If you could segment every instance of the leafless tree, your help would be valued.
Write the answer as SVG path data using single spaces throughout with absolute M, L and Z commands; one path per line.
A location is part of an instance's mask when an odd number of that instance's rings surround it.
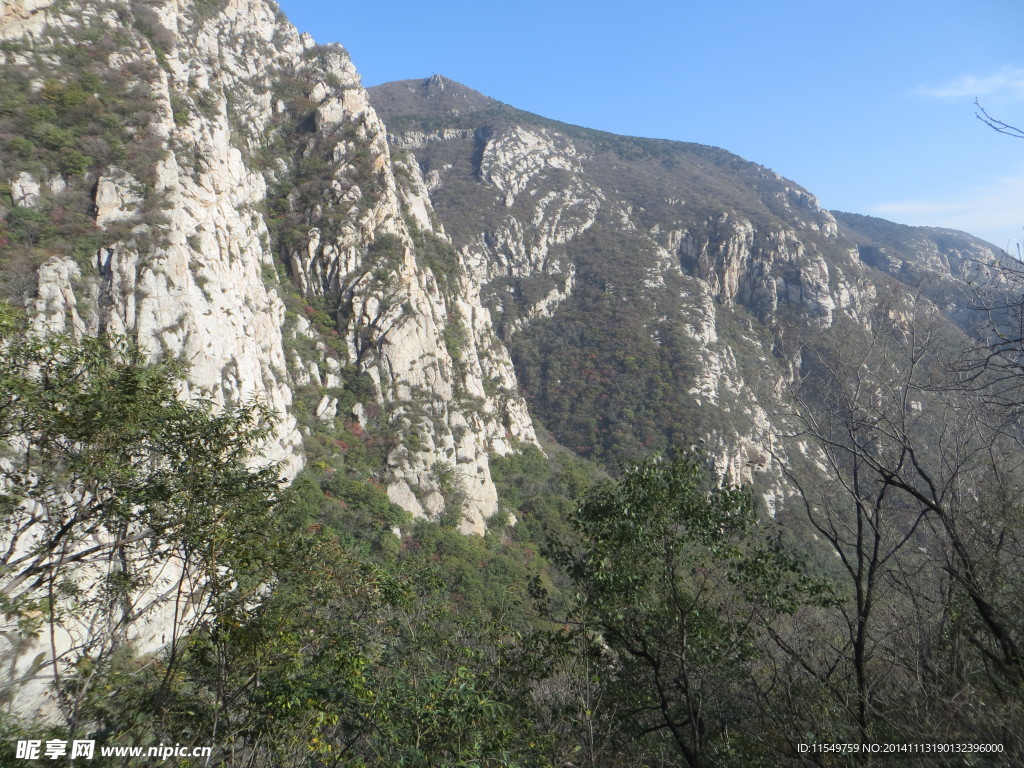
M 804 446 L 805 461 L 785 463 L 784 470 L 801 491 L 806 519 L 838 563 L 837 633 L 824 643 L 796 648 L 804 668 L 841 704 L 864 741 L 881 732 L 920 739 L 985 732 L 1015 741 L 1011 730 L 1018 717 L 1024 683 L 1024 613 L 1020 608 L 1024 587 L 1024 544 L 1020 498 L 1024 497 L 1024 461 L 1020 409 L 1006 407 L 1009 384 L 1003 370 L 992 373 L 963 366 L 971 345 L 927 300 L 899 297 L 879 302 L 867 322 L 835 328 L 831 343 L 811 339 L 799 350 L 802 375 L 790 393 L 788 418 L 796 426 L 787 443 Z

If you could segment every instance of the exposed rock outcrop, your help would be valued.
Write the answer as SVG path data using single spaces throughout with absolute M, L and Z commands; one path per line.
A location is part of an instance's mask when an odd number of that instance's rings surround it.
M 270 1 L 248 0 L 64 3 L 24 0 L 2 5 L 0 68 L 17 76 L 29 95 L 48 89 L 53 105 L 85 104 L 92 116 L 122 110 L 107 134 L 53 159 L 47 176 L 12 165 L 0 169 L 22 218 L 28 243 L 43 220 L 66 204 L 82 206 L 93 221 L 75 254 L 55 248 L 38 267 L 33 295 L 26 300 L 36 328 L 44 332 L 82 334 L 109 332 L 130 336 L 154 358 L 182 359 L 188 366 L 181 396 L 207 398 L 223 408 L 259 400 L 277 415 L 274 433 L 263 449 L 262 461 L 277 462 L 286 478 L 302 469 L 306 438 L 351 422 L 357 432 L 386 432 L 388 452 L 370 471 L 394 502 L 417 515 L 461 520 L 460 530 L 479 535 L 498 506 L 488 459 L 537 442 L 507 351 L 498 339 L 475 283 L 437 224 L 419 167 L 411 157 L 393 153 L 347 53 L 339 46 L 319 46 L 293 28 Z M 39 644 L 5 626 L 2 663 L 13 674 L 32 677 Z M 133 638 L 142 650 L 160 644 L 167 618 L 157 605 L 137 623 Z M 102 40 L 83 72 L 66 61 L 86 40 Z M 60 647 L 41 651 L 62 656 L 78 629 L 64 627 Z M 70 128 L 47 141 L 67 146 Z M 356 381 L 372 382 L 354 394 Z
M 234 0 L 198 6 L 168 2 L 76 9 L 37 3 L 9 9 L 12 19 L 33 19 L 33 36 L 21 35 L 24 47 L 8 55 L 7 64 L 28 67 L 89 31 L 129 28 L 134 43 L 108 54 L 110 65 L 140 73 L 136 88 L 146 90 L 151 106 L 145 125 L 154 154 L 145 179 L 114 165 L 99 170 L 93 190 L 95 224 L 112 235 L 86 267 L 57 256 L 40 274 L 37 325 L 55 330 L 127 332 L 154 355 L 181 357 L 190 364 L 187 392 L 227 405 L 260 398 L 278 414 L 277 436 L 266 452 L 292 476 L 302 464 L 302 439 L 293 406 L 294 372 L 285 350 L 286 284 L 281 283 L 274 257 L 282 257 L 303 296 L 324 301 L 345 341 L 345 363 L 370 374 L 396 431 L 419 435 L 389 457 L 381 479 L 395 488 L 393 498 L 406 499 L 410 488 L 436 494 L 433 466 L 450 465 L 465 487 L 459 495 L 467 531 L 482 532 L 484 520 L 497 509 L 487 457 L 536 440 L 505 351 L 494 338 L 489 317 L 459 265 L 442 281 L 417 256 L 407 220 L 422 234 L 442 241 L 417 163 L 393 163 L 383 126 L 369 103 L 347 53 L 339 46 L 319 47 L 288 24 L 273 6 L 261 0 Z M 40 201 L 40 182 L 24 171 L 11 180 L 17 205 L 32 206 Z M 265 211 L 278 194 L 288 208 L 273 221 Z M 314 415 L 322 421 L 338 417 L 326 405 Z M 407 503 L 410 511 L 423 512 L 421 504 Z M 461 346 L 453 360 L 452 337 Z
M 404 81 L 371 88 L 371 100 L 396 127 L 389 138 L 393 145 L 414 153 L 425 175 L 433 209 L 447 227 L 514 357 L 532 408 L 562 442 L 615 464 L 671 442 L 699 445 L 716 469 L 735 482 L 754 483 L 773 511 L 791 491 L 769 454 L 784 455 L 786 447 L 769 445 L 777 426 L 761 393 L 774 397 L 800 374 L 801 361 L 787 333 L 824 333 L 844 319 L 864 323 L 880 292 L 899 292 L 899 284 L 947 286 L 924 293 L 937 299 L 961 285 L 965 265 L 995 259 L 994 251 L 969 238 L 899 227 L 882 233 L 823 209 L 813 195 L 767 169 L 708 146 L 624 137 L 564 125 L 502 105 L 454 82 L 436 76 L 428 81 Z M 566 371 L 563 356 L 579 360 L 579 370 Z M 687 401 L 664 393 L 683 388 Z M 648 400 L 626 396 L 644 390 Z

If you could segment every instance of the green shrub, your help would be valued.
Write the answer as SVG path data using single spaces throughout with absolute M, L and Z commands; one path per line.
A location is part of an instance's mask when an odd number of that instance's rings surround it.
M 34 244 L 39 242 L 48 228 L 50 218 L 45 214 L 37 210 L 29 208 L 15 208 L 8 213 L 6 225 L 12 239 L 25 244 Z
M 64 152 L 61 156 L 61 171 L 64 175 L 75 176 L 85 174 L 93 163 L 93 158 L 87 156 L 76 150 L 70 149 Z
M 389 266 L 398 266 L 404 254 L 404 245 L 402 239 L 397 235 L 389 233 L 378 233 L 368 248 L 368 255 L 371 259 L 380 261 Z
M 35 145 L 27 138 L 22 136 L 18 136 L 11 139 L 8 143 L 8 149 L 23 159 L 30 159 L 34 153 Z

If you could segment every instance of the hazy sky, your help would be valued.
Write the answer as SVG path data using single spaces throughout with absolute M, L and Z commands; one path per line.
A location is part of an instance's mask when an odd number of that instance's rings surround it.
M 366 86 L 440 73 L 508 104 L 563 121 L 624 134 L 692 141 L 719 146 L 766 166 L 806 187 L 829 208 L 881 216 L 898 222 L 965 229 L 1004 247 L 1024 239 L 1024 141 L 996 134 L 975 118 L 974 98 L 1004 121 L 1024 127 L 1024 2 L 1020 0 L 817 0 L 634 0 L 627 2 L 552 0 L 489 4 L 478 0 L 406 1 L 279 0 L 282 9 L 300 30 L 310 32 L 318 42 L 340 42 L 349 50 Z

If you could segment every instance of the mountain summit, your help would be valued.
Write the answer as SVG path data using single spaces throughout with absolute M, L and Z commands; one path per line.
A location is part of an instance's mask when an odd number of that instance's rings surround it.
M 396 81 L 375 88 L 375 108 L 391 114 L 413 114 L 429 117 L 442 117 L 474 112 L 503 106 L 501 103 L 453 80 L 436 74 L 427 79 Z

